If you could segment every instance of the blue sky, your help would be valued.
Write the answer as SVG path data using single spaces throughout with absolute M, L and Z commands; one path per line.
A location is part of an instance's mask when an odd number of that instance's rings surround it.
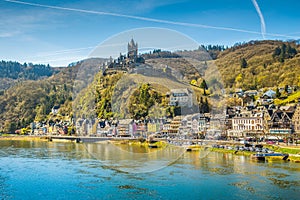
M 298 11 L 300 4 L 298 0 L 194 0 L 141 0 L 137 1 L 131 0 L 97 0 L 90 1 L 84 0 L 78 1 L 64 0 L 38 0 L 10 1 L 0 0 L 0 22 L 1 26 L 0 33 L 0 60 L 13 60 L 21 62 L 48 63 L 53 66 L 64 66 L 71 62 L 86 58 L 93 49 L 108 38 L 119 33 L 133 29 L 147 27 L 155 27 L 171 29 L 182 33 L 192 38 L 200 44 L 221 44 L 230 46 L 237 42 L 267 39 L 299 39 L 300 33 L 300 15 Z

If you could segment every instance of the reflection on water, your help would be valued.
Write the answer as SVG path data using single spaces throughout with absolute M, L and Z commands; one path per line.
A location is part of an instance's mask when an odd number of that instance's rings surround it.
M 202 152 L 187 152 L 182 154 L 181 150 L 172 147 L 161 150 L 152 150 L 130 146 L 116 146 L 108 143 L 96 144 L 56 143 L 30 141 L 0 141 L 0 199 L 127 199 L 185 199 L 189 198 L 200 199 L 251 199 L 297 199 L 300 194 L 299 188 L 300 182 L 299 164 L 288 162 L 254 162 L 247 157 L 213 152 L 208 153 L 204 158 Z M 140 171 L 155 167 L 167 165 L 168 166 L 159 170 L 146 173 L 127 173 L 131 170 Z
M 90 154 L 84 150 L 84 146 L 73 143 L 53 143 L 33 141 L 0 141 L 1 148 L 0 149 L 0 156 L 20 157 L 45 159 L 48 158 L 57 158 L 62 159 L 60 158 L 70 159 L 79 158 L 77 159 L 86 158 L 91 158 Z
M 106 165 L 120 171 L 134 173 L 143 173 L 158 170 L 169 165 L 174 162 L 184 154 L 185 149 L 180 147 L 174 146 L 168 146 L 164 148 L 160 149 L 151 149 L 143 147 L 139 147 L 134 145 L 116 145 L 109 143 L 101 143 L 97 144 L 84 144 L 88 152 L 95 158 L 102 162 L 102 164 Z

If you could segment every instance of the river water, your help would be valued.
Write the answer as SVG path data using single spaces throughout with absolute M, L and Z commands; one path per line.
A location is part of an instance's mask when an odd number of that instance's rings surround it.
M 259 162 L 251 161 L 248 157 L 212 152 L 186 152 L 179 149 L 150 150 L 145 148 L 125 145 L 117 146 L 105 143 L 101 144 L 84 144 L 29 141 L 0 141 L 0 199 L 278 199 L 300 199 L 300 164 L 282 161 L 272 162 Z

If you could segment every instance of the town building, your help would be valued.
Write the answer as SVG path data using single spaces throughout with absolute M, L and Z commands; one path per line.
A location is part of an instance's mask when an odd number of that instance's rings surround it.
M 170 93 L 170 101 L 169 105 L 174 106 L 176 106 L 189 107 L 189 108 L 193 106 L 193 95 L 191 91 L 189 89 L 185 88 L 183 89 L 172 89 Z
M 56 105 L 52 107 L 51 112 L 54 114 L 52 115 L 57 115 L 59 111 L 60 106 Z
M 293 129 L 292 120 L 294 113 L 295 112 L 294 107 L 281 107 L 279 110 L 279 108 L 275 110 L 272 114 L 271 118 L 268 122 L 269 133 L 273 135 L 273 134 L 282 135 L 287 134 L 291 134 Z
M 190 114 L 192 115 L 188 115 L 182 116 L 182 118 L 181 123 L 178 129 L 179 129 L 179 134 L 185 137 L 186 139 L 191 138 L 195 138 L 198 136 L 199 132 L 199 120 L 200 114 Z
M 133 128 L 132 123 L 133 125 L 133 120 L 131 119 L 123 119 L 119 120 L 117 127 L 117 135 L 120 137 L 129 137 L 133 135 Z
M 270 89 L 270 90 L 267 91 L 260 97 L 266 99 L 271 99 L 275 98 L 276 94 L 276 92 L 275 91 Z
M 172 137 L 174 137 L 178 135 L 179 133 L 179 128 L 181 124 L 182 117 L 180 116 L 176 116 L 176 118 L 175 116 L 171 122 L 170 122 L 168 130 L 168 135 Z
M 292 124 L 294 131 L 295 134 L 300 134 L 300 105 L 298 104 L 295 110 L 294 114 L 292 118 Z
M 228 130 L 228 134 L 227 136 L 231 138 L 248 137 L 255 135 L 262 134 L 264 130 L 264 123 L 263 116 L 262 114 L 250 115 L 244 115 L 240 114 L 232 118 L 232 129 L 230 130 Z

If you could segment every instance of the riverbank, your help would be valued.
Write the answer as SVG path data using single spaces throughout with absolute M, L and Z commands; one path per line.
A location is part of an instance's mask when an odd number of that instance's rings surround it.
M 44 136 L 31 136 L 27 135 L 23 136 L 19 135 L 1 135 L 0 138 L 0 140 L 13 140 L 28 141 L 48 141 L 48 139 Z
M 242 151 L 226 149 L 218 148 L 210 148 L 211 151 L 223 153 L 230 153 L 235 155 L 239 155 L 250 156 L 256 153 L 253 152 L 247 151 Z M 272 151 L 274 149 L 276 149 L 276 152 L 281 153 L 285 153 L 289 154 L 287 161 L 295 162 L 296 163 L 300 163 L 300 156 L 299 154 L 295 154 L 288 153 L 288 152 L 286 148 L 279 148 L 273 147 Z M 268 148 L 272 149 L 272 146 L 269 145 Z M 299 151 L 298 153 L 300 152 L 300 148 Z M 271 158 L 270 161 L 272 160 Z
M 167 142 L 161 141 L 153 142 L 149 142 L 144 139 L 136 139 L 132 140 L 126 139 L 116 139 L 112 138 L 112 139 L 108 141 L 110 142 L 117 145 L 126 145 L 139 147 L 150 148 L 165 148 L 168 144 Z M 265 145 L 263 146 L 275 152 L 289 154 L 289 155 L 288 161 L 297 162 L 295 163 L 300 163 L 300 147 L 298 146 L 290 146 L 270 145 Z M 250 156 L 254 154 L 255 154 L 255 152 L 247 151 L 243 151 L 231 149 L 216 148 L 210 147 L 205 147 L 201 145 L 189 145 L 191 146 L 186 146 L 187 151 L 199 151 L 203 149 L 204 148 L 209 148 L 210 151 L 218 152 L 223 153 L 230 153 L 236 155 Z M 12 140 L 29 141 L 49 141 L 49 138 L 45 136 L 34 136 L 24 135 L 26 136 L 18 135 L 2 135 L 1 137 L 0 135 L 0 140 L 9 140 L 14 141 Z M 71 140 L 67 140 L 68 142 L 70 141 L 71 143 Z M 62 140 L 57 140 L 60 141 L 64 141 Z
M 124 139 L 126 140 L 112 140 L 108 141 L 110 142 L 117 145 L 124 145 L 135 146 L 147 148 L 165 148 L 168 144 L 168 143 L 163 141 L 149 142 L 144 139 L 128 140 Z

